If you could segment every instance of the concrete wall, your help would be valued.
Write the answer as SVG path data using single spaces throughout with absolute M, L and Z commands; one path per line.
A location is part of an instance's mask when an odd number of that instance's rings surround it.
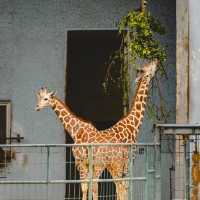
M 10 99 L 12 102 L 12 113 L 13 117 L 12 124 L 12 135 L 18 133 L 25 138 L 23 143 L 63 143 L 65 137 L 62 126 L 56 119 L 50 108 L 37 114 L 34 110 L 35 104 L 35 93 L 40 86 L 45 85 L 54 90 L 57 90 L 59 96 L 64 100 L 66 53 L 66 36 L 67 30 L 76 29 L 109 29 L 116 28 L 116 22 L 131 9 L 133 8 L 134 4 L 132 0 L 104 0 L 100 1 L 96 0 L 13 0 L 1 0 L 0 5 L 0 99 Z M 163 89 L 169 105 L 175 109 L 175 25 L 175 9 L 173 0 L 165 2 L 161 0 L 156 0 L 151 2 L 151 9 L 153 13 L 159 17 L 166 27 L 167 31 L 167 35 L 163 37 L 162 42 L 168 44 L 168 52 L 169 56 L 168 63 L 172 68 L 168 73 L 170 77 L 169 84 L 163 85 Z M 153 124 L 146 119 L 141 138 L 141 141 L 150 141 L 152 138 L 150 131 Z M 56 170 L 54 175 L 58 178 L 65 178 L 65 168 L 64 164 L 60 169 Z M 20 175 L 29 174 L 31 178 L 35 174 L 31 171 L 26 172 L 21 168 L 17 173 Z M 63 160 L 64 156 L 64 152 L 56 158 L 58 162 Z M 64 186 L 62 191 L 59 195 L 63 198 L 65 193 Z M 175 119 L 173 114 L 171 120 Z M 0 195 L 0 198 L 7 199 Z
M 190 104 L 189 108 L 190 112 L 189 118 L 190 122 L 195 123 L 199 123 L 200 119 L 200 111 L 199 113 L 200 107 L 199 101 L 200 95 L 199 91 L 200 89 L 200 38 L 199 40 L 200 31 L 198 27 L 200 26 L 200 15 L 199 17 L 200 2 L 197 0 L 192 0 L 194 1 L 189 1 L 189 25 L 190 34 L 189 32 L 190 40 L 190 54 L 189 58 L 190 64 L 190 97 L 189 101 L 190 99 Z

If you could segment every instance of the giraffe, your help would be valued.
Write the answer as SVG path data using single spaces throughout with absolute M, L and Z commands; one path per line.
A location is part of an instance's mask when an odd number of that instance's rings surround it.
M 137 79 L 137 85 L 136 94 L 130 111 L 128 115 L 124 117 L 112 127 L 108 129 L 99 131 L 89 122 L 78 117 L 60 100 L 56 96 L 54 92 L 49 92 L 46 87 L 40 89 L 37 94 L 37 104 L 36 109 L 37 111 L 50 106 L 56 114 L 61 122 L 76 144 L 101 143 L 136 143 L 138 132 L 144 116 L 144 112 L 149 86 L 149 84 L 155 73 L 158 60 L 155 60 L 143 66 Z M 113 178 L 121 178 L 128 173 L 128 151 L 127 147 L 107 146 L 95 146 L 92 151 L 93 157 L 93 178 L 97 180 L 105 168 L 109 170 Z M 72 151 L 75 158 L 75 162 L 76 166 L 79 171 L 81 180 L 86 180 L 88 177 L 89 167 L 88 158 L 88 152 L 86 147 L 73 147 Z M 119 200 L 127 200 L 127 184 L 124 182 L 115 181 L 116 186 L 117 198 Z M 83 195 L 82 199 L 85 200 L 87 199 L 88 184 L 85 182 L 81 182 L 81 187 Z M 93 200 L 98 200 L 98 182 L 93 182 L 92 192 L 93 190 Z
M 200 176 L 200 154 L 198 150 L 197 149 L 197 144 L 195 144 L 195 150 L 193 151 L 192 160 L 192 185 L 193 185 L 191 197 L 192 200 L 197 200 L 199 199 L 198 195 L 199 197 L 199 192 Z
M 143 117 L 144 119 L 145 108 L 148 96 L 149 86 L 151 81 L 155 74 L 158 61 L 157 59 L 151 62 L 144 65 L 142 69 L 140 69 L 138 74 L 136 78 L 136 88 L 135 95 L 132 102 L 131 108 L 128 114 L 125 116 L 109 129 L 102 131 L 108 135 L 114 133 L 115 140 L 112 139 L 108 142 L 113 143 L 123 143 L 134 144 L 137 142 L 139 130 L 142 123 Z M 123 153 L 122 158 L 114 161 L 110 161 L 107 167 L 108 170 L 111 174 L 114 179 L 121 178 L 127 175 L 128 171 L 128 154 L 129 152 L 128 147 L 124 147 L 119 148 Z M 128 186 L 125 181 L 119 182 L 121 181 L 116 181 L 116 190 L 118 199 L 123 200 L 128 199 L 127 194 L 128 190 Z M 119 160 L 121 161 L 119 164 Z
M 63 125 L 65 130 L 69 133 L 75 144 L 87 143 L 89 135 L 95 137 L 95 133 L 97 133 L 98 132 L 96 128 L 89 122 L 87 122 L 84 120 L 74 115 L 71 111 L 68 106 L 64 104 L 61 100 L 56 97 L 56 93 L 54 92 L 49 92 L 46 87 L 40 89 L 37 94 L 37 102 L 36 111 L 40 111 L 43 108 L 50 106 L 56 114 L 59 119 Z M 88 160 L 87 162 L 88 155 L 87 148 L 81 147 L 73 147 L 72 151 L 75 158 L 75 164 L 80 174 L 80 179 L 82 180 L 86 180 L 88 176 Z M 87 199 L 87 195 L 88 187 L 86 182 L 82 182 L 81 187 L 83 195 L 82 199 L 85 200 Z

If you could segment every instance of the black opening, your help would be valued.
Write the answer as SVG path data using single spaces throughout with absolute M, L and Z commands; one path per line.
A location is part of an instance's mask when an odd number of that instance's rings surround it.
M 113 52 L 119 49 L 121 41 L 117 31 L 111 30 L 91 30 L 87 31 L 69 31 L 67 39 L 67 55 L 66 98 L 66 102 L 75 114 L 83 118 L 90 121 L 99 129 L 104 129 L 109 127 L 119 120 L 123 114 L 122 97 L 121 91 L 117 90 L 114 91 L 110 94 L 105 94 L 102 84 L 106 73 L 106 63 Z M 78 175 L 76 176 L 77 172 L 75 169 L 75 165 L 72 167 L 68 165 L 67 168 L 67 179 L 79 179 Z M 111 187 L 114 194 L 115 192 L 115 187 L 113 183 L 101 184 L 99 182 L 99 192 L 101 189 L 101 195 L 104 196 L 107 188 Z M 66 192 L 67 198 L 71 197 L 73 196 L 69 196 L 70 193 L 79 195 L 80 189 L 78 185 L 75 189 L 72 187 L 71 192 L 67 189 Z M 67 153 L 67 161 L 72 158 L 71 152 L 68 148 Z M 73 142 L 67 133 L 66 142 L 69 143 Z M 113 200 L 113 195 L 109 193 L 109 194 Z M 73 190 L 78 192 L 72 192 Z
M 5 105 L 1 105 L 0 108 L 0 144 L 5 144 L 6 142 L 6 126 L 7 122 L 6 117 L 7 113 L 7 109 Z

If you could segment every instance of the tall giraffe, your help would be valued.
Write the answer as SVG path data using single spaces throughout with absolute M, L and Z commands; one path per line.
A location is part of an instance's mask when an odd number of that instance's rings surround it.
M 136 143 L 138 132 L 144 115 L 144 111 L 149 87 L 149 84 L 155 73 L 157 64 L 157 59 L 145 65 L 141 71 L 141 74 L 137 78 L 137 86 L 135 98 L 131 110 L 127 116 L 123 118 L 111 128 L 105 130 L 99 131 L 89 122 L 87 122 L 73 114 L 71 110 L 55 96 L 55 92 L 50 92 L 45 88 L 40 89 L 37 94 L 38 101 L 36 109 L 37 111 L 45 107 L 50 106 L 55 112 L 65 128 L 76 144 L 89 143 Z M 98 179 L 103 170 L 107 168 L 110 172 L 113 178 L 121 178 L 127 174 L 128 155 L 128 151 L 127 147 L 105 146 L 95 146 L 92 151 L 93 155 L 93 178 Z M 88 159 L 88 152 L 86 147 L 73 147 L 73 153 L 75 160 L 76 166 L 80 173 L 80 179 L 85 181 L 88 177 L 89 166 Z M 127 200 L 127 186 L 125 182 L 115 181 L 118 200 Z M 87 199 L 88 184 L 84 181 L 81 185 L 83 196 L 83 200 Z M 93 181 L 93 200 L 98 200 L 98 183 Z
M 131 109 L 127 115 L 120 120 L 114 125 L 109 129 L 102 131 L 108 135 L 113 133 L 114 137 L 108 142 L 113 143 L 128 143 L 133 144 L 137 142 L 139 130 L 142 123 L 143 117 L 144 119 L 145 108 L 148 96 L 150 83 L 155 74 L 156 68 L 158 63 L 157 59 L 153 61 L 144 65 L 142 69 L 139 72 L 136 78 L 136 88 L 135 95 L 133 99 Z M 119 162 L 120 159 L 112 161 L 107 167 L 108 170 L 111 174 L 114 179 L 121 178 L 127 175 L 128 171 L 128 147 L 123 147 L 119 148 L 123 153 L 123 158 L 121 158 L 121 162 Z M 120 200 L 127 199 L 128 186 L 125 181 L 119 182 L 121 181 L 115 181 L 116 187 L 117 195 Z
M 37 96 L 37 102 L 36 111 L 39 111 L 43 108 L 50 106 L 56 114 L 63 125 L 65 130 L 69 133 L 75 144 L 86 143 L 87 143 L 90 135 L 90 137 L 95 137 L 95 134 L 98 132 L 96 128 L 89 122 L 87 122 L 73 114 L 67 105 L 66 105 L 60 100 L 55 96 L 55 92 L 49 92 L 46 88 L 42 88 L 38 91 Z M 80 179 L 85 181 L 88 177 L 88 155 L 87 148 L 82 147 L 73 147 L 72 151 L 75 158 L 75 164 L 80 174 Z M 88 186 L 86 182 L 82 182 L 84 183 L 81 183 L 81 187 L 83 195 L 83 200 L 87 200 L 87 196 Z

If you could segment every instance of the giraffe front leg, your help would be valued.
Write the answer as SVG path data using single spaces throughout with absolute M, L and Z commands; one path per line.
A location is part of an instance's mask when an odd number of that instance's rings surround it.
M 88 169 L 87 165 L 84 164 L 84 162 L 81 162 L 78 166 L 80 176 L 80 180 L 85 181 L 81 183 L 82 196 L 82 200 L 87 200 L 88 188 L 88 182 L 86 180 L 88 176 Z
M 96 164 L 95 162 L 94 166 L 93 175 L 93 179 L 97 179 L 95 180 L 99 179 L 99 178 L 101 174 L 104 169 L 104 166 L 100 164 Z M 94 182 L 93 183 L 92 187 L 93 195 L 93 200 L 98 200 L 98 182 L 96 181 Z
M 123 194 L 122 198 L 123 200 L 127 200 L 128 198 L 128 182 L 126 181 L 122 181 L 121 186 L 122 184 L 122 190 L 121 188 L 122 192 L 122 196 Z
M 82 200 L 87 200 L 88 184 L 87 182 L 83 182 L 84 183 L 81 183 L 82 194 L 83 196 L 82 195 Z
M 98 182 L 94 182 L 92 187 L 94 188 L 92 188 L 93 194 L 93 200 L 98 200 Z

